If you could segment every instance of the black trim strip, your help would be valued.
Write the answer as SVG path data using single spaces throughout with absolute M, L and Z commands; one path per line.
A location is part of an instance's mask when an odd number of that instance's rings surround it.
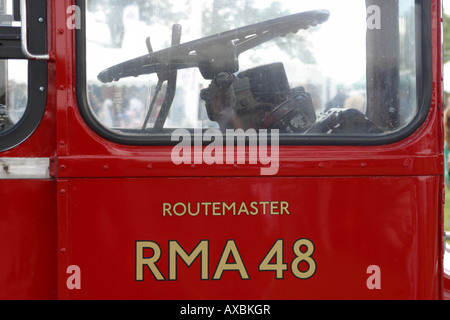
M 418 90 L 422 89 L 422 93 L 418 92 L 419 112 L 407 127 L 389 134 L 378 134 L 362 136 L 346 135 L 310 135 L 280 134 L 280 145 L 291 146 L 311 145 L 326 146 L 371 146 L 391 144 L 403 140 L 412 134 L 425 122 L 431 105 L 433 76 L 432 71 L 432 42 L 431 19 L 431 0 L 416 0 L 416 12 L 421 12 L 421 34 L 417 34 L 421 45 L 422 62 L 418 66 L 418 75 L 422 74 L 422 78 L 418 80 Z M 168 146 L 177 144 L 179 142 L 172 142 L 170 133 L 150 135 L 131 135 L 119 134 L 108 129 L 101 124 L 93 114 L 89 106 L 87 95 L 86 68 L 86 37 L 85 33 L 86 27 L 85 14 L 86 0 L 76 0 L 76 4 L 81 8 L 81 28 L 76 31 L 77 91 L 77 97 L 80 113 L 92 130 L 102 137 L 115 143 L 136 146 Z

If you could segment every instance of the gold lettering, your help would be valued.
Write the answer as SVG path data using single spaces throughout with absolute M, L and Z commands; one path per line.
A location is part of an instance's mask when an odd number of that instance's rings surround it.
M 281 202 L 281 214 L 291 215 L 288 209 L 289 209 L 289 203 L 287 202 Z
M 191 210 L 191 205 L 193 204 L 189 203 L 188 204 L 188 212 L 190 216 L 197 216 L 200 212 L 200 205 L 201 204 L 197 203 L 197 210 L 194 214 Z
M 243 262 L 242 258 L 234 241 L 235 240 L 229 240 L 226 245 L 212 280 L 220 280 L 224 271 L 239 271 L 242 280 L 249 280 L 250 278 Z M 228 263 L 229 258 L 232 254 L 235 263 Z
M 238 203 L 234 202 L 230 203 L 224 202 L 203 202 L 187 203 L 179 202 L 173 205 L 169 203 L 163 203 L 162 209 L 163 213 L 163 217 L 174 217 L 172 216 L 182 217 L 188 215 L 192 217 L 196 217 L 200 215 L 205 216 L 211 215 L 212 216 L 224 216 L 227 214 L 231 214 L 234 216 L 239 216 L 244 214 L 248 216 L 267 215 L 291 215 L 289 210 L 290 204 L 285 201 L 259 201 L 261 202 L 254 201 L 252 202 L 240 202 Z
M 136 250 L 135 254 L 136 262 L 136 272 L 135 277 L 136 281 L 144 281 L 144 267 L 147 266 L 158 281 L 163 281 L 165 280 L 163 276 L 159 270 L 156 265 L 161 256 L 161 249 L 157 243 L 150 241 L 136 241 Z M 144 249 L 149 249 L 153 250 L 153 256 L 149 257 L 144 257 Z
M 239 210 L 237 215 L 239 215 L 240 217 L 241 213 L 247 213 L 245 214 L 249 215 L 249 213 L 246 205 L 245 202 L 242 202 Z
M 232 209 L 232 214 L 235 215 L 236 213 L 236 204 L 234 201 L 229 207 L 224 201 L 223 206 L 223 214 L 225 215 L 226 210 L 227 211 L 231 211 Z
M 221 208 L 221 203 L 219 202 L 214 202 L 212 205 L 213 211 L 212 215 L 215 216 L 220 216 L 222 215 Z
M 209 206 L 213 203 L 209 203 L 205 202 L 207 203 L 200 203 L 204 206 L 205 210 L 205 216 L 208 216 L 208 206 Z
M 256 216 L 257 215 L 259 211 L 257 205 L 259 204 L 256 202 L 251 202 L 250 206 L 254 210 L 249 213 L 254 216 Z
M 176 203 L 173 207 L 173 212 L 176 216 L 180 216 L 180 217 L 185 215 L 187 210 L 186 206 L 184 205 L 186 204 L 179 202 L 181 203 Z M 178 207 L 182 207 L 183 211 L 182 212 L 178 212 L 177 209 Z
M 189 267 L 190 267 L 195 260 L 201 255 L 201 280 L 208 280 L 209 276 L 208 261 L 208 241 L 205 240 L 200 242 L 194 250 L 189 254 L 181 247 L 177 241 L 169 241 L 169 280 L 177 280 L 177 256 L 179 256 L 184 263 Z
M 171 210 L 171 204 L 167 203 L 163 203 L 163 216 L 167 216 L 165 215 L 168 214 L 168 216 L 172 216 L 172 214 L 170 210 Z
M 266 205 L 270 203 L 271 202 L 259 202 L 259 204 L 263 206 L 263 215 L 266 215 Z
M 279 202 L 271 202 L 270 205 L 271 215 L 278 215 L 279 213 L 278 208 Z

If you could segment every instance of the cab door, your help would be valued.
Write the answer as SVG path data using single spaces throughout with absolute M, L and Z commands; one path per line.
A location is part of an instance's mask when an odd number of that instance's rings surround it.
M 57 85 L 58 298 L 69 299 L 287 299 L 442 299 L 442 117 L 440 89 L 440 14 L 438 1 L 265 1 L 262 7 L 251 1 L 198 1 L 181 4 L 175 1 L 81 0 L 55 3 L 56 30 L 56 65 L 60 67 Z

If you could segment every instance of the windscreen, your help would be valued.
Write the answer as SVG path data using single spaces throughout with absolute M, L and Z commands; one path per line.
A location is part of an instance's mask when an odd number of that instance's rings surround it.
M 168 134 L 178 129 L 254 130 L 276 130 L 286 137 L 319 136 L 383 136 L 403 129 L 415 118 L 419 110 L 421 54 L 420 13 L 415 0 L 380 1 L 372 0 L 318 0 L 314 1 L 266 0 L 198 0 L 194 1 L 174 0 L 86 0 L 85 12 L 86 56 L 86 83 L 88 108 L 100 125 L 115 134 L 133 137 Z

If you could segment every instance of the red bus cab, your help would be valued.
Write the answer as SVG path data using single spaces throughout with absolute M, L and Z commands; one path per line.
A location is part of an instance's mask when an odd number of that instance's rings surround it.
M 255 0 L 144 1 L 126 0 L 0 0 L 0 289 L 1 299 L 64 299 L 233 300 L 368 299 L 445 299 L 449 289 L 448 267 L 444 267 L 445 240 L 443 207 L 444 195 L 442 33 L 442 3 L 437 0 L 319 0 L 315 1 Z

